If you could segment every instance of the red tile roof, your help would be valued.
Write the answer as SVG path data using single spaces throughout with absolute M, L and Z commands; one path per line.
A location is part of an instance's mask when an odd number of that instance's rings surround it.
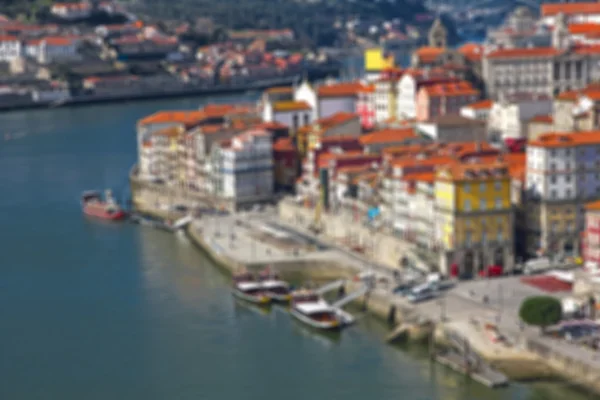
M 403 142 L 409 139 L 417 138 L 417 136 L 412 128 L 405 129 L 386 129 L 369 133 L 360 137 L 359 139 L 362 145 L 392 143 Z
M 581 14 L 600 14 L 600 3 L 594 2 L 577 2 L 573 3 L 544 4 L 541 5 L 541 15 L 545 17 L 558 15 L 560 12 L 566 15 Z
M 337 83 L 329 85 L 322 86 L 317 89 L 318 97 L 352 97 L 357 96 L 358 93 L 364 89 L 364 85 L 359 82 L 345 82 L 343 83 Z
M 524 48 L 502 49 L 496 50 L 492 52 L 487 55 L 488 58 L 517 58 L 540 57 L 544 57 L 549 58 L 557 55 L 561 52 L 555 48 L 551 47 L 535 47 L 533 48 Z

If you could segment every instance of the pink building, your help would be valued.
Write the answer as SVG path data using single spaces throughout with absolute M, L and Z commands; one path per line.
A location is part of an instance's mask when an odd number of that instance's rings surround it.
M 586 265 L 595 265 L 600 266 L 600 201 L 586 204 L 585 223 L 585 230 L 583 233 L 583 257 Z
M 368 130 L 373 128 L 375 124 L 375 106 L 374 95 L 375 89 L 373 85 L 367 85 L 358 91 L 358 95 L 356 104 L 356 108 L 355 112 L 359 115 L 360 119 L 361 125 L 364 129 Z
M 478 90 L 474 89 L 470 83 L 465 81 L 458 81 L 460 82 L 441 83 L 433 85 L 422 86 L 418 91 L 416 103 L 416 117 L 417 121 L 426 121 L 436 117 L 451 114 L 459 114 L 461 107 L 472 103 L 478 99 L 480 94 Z

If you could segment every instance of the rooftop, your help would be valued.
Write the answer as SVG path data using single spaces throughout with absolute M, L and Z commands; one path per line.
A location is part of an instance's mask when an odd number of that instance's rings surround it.
M 465 106 L 465 108 L 472 108 L 470 109 L 480 110 L 491 109 L 494 103 L 493 101 L 489 99 L 485 99 Z
M 276 112 L 285 112 L 302 111 L 311 109 L 310 105 L 304 101 L 282 101 L 273 103 L 273 110 Z
M 561 13 L 566 15 L 581 14 L 600 14 L 600 3 L 594 2 L 578 2 L 576 3 L 543 4 L 541 6 L 541 15 L 545 17 L 550 16 L 555 16 Z
M 320 86 L 317 91 L 319 97 L 353 97 L 358 95 L 358 93 L 364 89 L 364 85 L 359 82 L 345 82 L 341 83 L 337 83 L 328 85 Z
M 529 142 L 527 146 L 549 148 L 562 148 L 586 145 L 595 145 L 600 144 L 600 131 L 594 131 L 561 132 L 560 133 L 552 132 L 543 134 L 535 140 Z
M 392 143 L 403 142 L 410 139 L 414 139 L 418 137 L 412 128 L 406 128 L 402 129 L 386 129 L 372 132 L 368 134 L 364 135 L 359 138 L 360 142 L 364 145 L 375 144 L 379 144 Z

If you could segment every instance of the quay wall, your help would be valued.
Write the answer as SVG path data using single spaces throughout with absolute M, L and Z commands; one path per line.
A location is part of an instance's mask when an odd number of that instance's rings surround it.
M 419 269 L 428 272 L 433 268 L 413 253 L 411 246 L 401 239 L 392 235 L 372 229 L 357 222 L 352 221 L 352 216 L 345 214 L 334 215 L 322 213 L 320 227 L 324 236 L 334 240 L 341 241 L 350 246 L 357 246 L 364 249 L 364 253 L 375 261 L 393 268 L 399 268 L 402 257 L 406 257 Z M 307 227 L 315 221 L 315 210 L 295 203 L 286 199 L 278 204 L 278 212 L 281 220 L 293 225 L 298 225 Z

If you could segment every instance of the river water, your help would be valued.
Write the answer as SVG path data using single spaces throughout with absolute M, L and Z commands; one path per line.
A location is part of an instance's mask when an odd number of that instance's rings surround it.
M 560 399 L 578 400 L 590 397 L 565 388 L 562 384 L 514 384 L 502 390 L 489 390 L 439 366 L 430 365 L 422 348 L 394 348 L 382 343 L 386 332 L 382 324 L 367 317 L 335 339 L 316 334 L 295 323 L 280 309 L 265 313 L 235 302 L 229 292 L 227 278 L 184 239 L 140 226 L 95 222 L 82 217 L 78 202 L 82 190 L 111 187 L 119 191 L 126 187 L 127 172 L 135 160 L 135 120 L 158 109 L 193 108 L 206 101 L 233 101 L 241 97 L 168 100 L 0 114 L 0 399 L 128 399 L 249 399 L 332 399 L 481 400 Z

